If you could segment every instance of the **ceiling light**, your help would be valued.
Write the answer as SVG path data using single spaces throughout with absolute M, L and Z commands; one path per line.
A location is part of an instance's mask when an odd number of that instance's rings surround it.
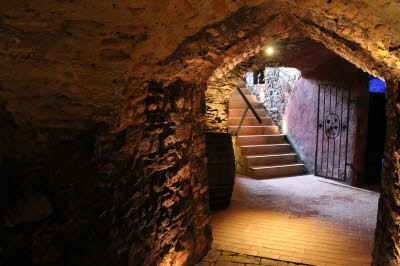
M 273 47 L 269 46 L 267 46 L 265 50 L 267 55 L 271 55 L 275 52 L 274 51 Z

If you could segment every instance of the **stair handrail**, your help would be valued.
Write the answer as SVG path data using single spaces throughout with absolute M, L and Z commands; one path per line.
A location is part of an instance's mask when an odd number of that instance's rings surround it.
M 237 89 L 239 93 L 242 97 L 246 103 L 247 105 L 247 107 L 242 117 L 237 130 L 235 133 L 236 137 L 237 136 L 240 130 L 245 117 L 247 113 L 248 109 L 250 109 L 255 117 L 256 117 L 257 120 L 261 125 L 262 121 L 262 120 L 250 102 L 239 86 L 237 86 Z

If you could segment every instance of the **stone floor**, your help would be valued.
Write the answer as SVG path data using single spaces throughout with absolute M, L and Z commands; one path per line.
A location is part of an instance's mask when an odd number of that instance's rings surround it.
M 211 249 L 201 263 L 197 264 L 197 266 L 209 266 L 213 265 L 226 266 L 251 266 L 255 265 L 274 266 L 296 266 L 305 265 L 307 264 L 302 264 L 287 262 L 260 257 L 242 254 L 237 253 L 228 251 L 224 251 L 215 249 Z
M 256 180 L 237 174 L 231 206 L 225 210 L 217 212 L 212 216 L 213 239 L 213 249 L 239 253 L 243 255 L 256 256 L 262 258 L 314 265 L 370 265 L 379 194 L 375 192 L 354 188 L 310 175 L 264 180 Z M 216 265 L 248 265 L 234 260 L 227 264 L 228 257 L 224 256 L 224 262 L 219 261 L 207 262 Z

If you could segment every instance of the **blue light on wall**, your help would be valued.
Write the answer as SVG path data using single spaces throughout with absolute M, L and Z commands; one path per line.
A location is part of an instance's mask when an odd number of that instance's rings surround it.
M 369 92 L 381 93 L 385 93 L 386 87 L 386 85 L 384 81 L 371 75 L 369 77 Z

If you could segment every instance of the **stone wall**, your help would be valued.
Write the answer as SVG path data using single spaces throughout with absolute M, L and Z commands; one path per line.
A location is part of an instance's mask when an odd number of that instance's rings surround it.
M 114 208 L 120 207 L 124 208 L 120 215 L 127 223 L 121 224 L 126 231 L 120 231 L 119 235 L 130 244 L 128 252 L 130 265 L 149 265 L 153 264 L 168 265 L 172 262 L 178 264 L 192 264 L 202 257 L 209 248 L 211 243 L 211 230 L 209 224 L 207 200 L 207 186 L 206 171 L 204 117 L 205 112 L 204 99 L 204 88 L 195 83 L 188 83 L 178 80 L 170 84 L 152 82 L 146 87 L 147 91 L 144 128 L 136 126 L 130 126 L 126 131 L 127 138 L 123 149 L 128 157 L 133 156 L 133 161 L 128 161 L 128 165 L 124 167 L 127 171 L 119 175 L 121 167 L 113 168 L 124 182 L 120 188 L 122 199 Z M 136 110 L 134 103 L 129 112 Z M 124 204 L 124 199 L 128 200 L 132 204 Z M 138 143 L 135 135 L 140 137 Z
M 305 165 L 307 169 L 310 173 L 314 173 L 315 154 L 316 142 L 316 127 L 318 99 L 318 81 L 301 78 L 296 84 L 290 98 L 283 121 L 283 133 L 287 135 L 288 138 L 295 149 L 301 160 Z
M 96 136 L 103 130 L 101 124 L 88 131 L 76 131 L 61 129 L 37 128 L 25 129 L 18 127 L 12 117 L 3 108 L 0 123 L 2 130 L 1 150 L 0 155 L 0 169 L 2 173 L 1 184 L 1 203 L 0 224 L 2 235 L 0 242 L 0 265 L 71 265 L 79 261 L 84 265 L 94 261 L 104 264 L 110 263 L 110 233 L 113 229 L 108 219 L 101 218 L 101 213 L 112 206 L 112 190 L 105 180 L 100 179 L 96 170 L 97 165 L 96 150 Z M 120 265 L 119 256 L 115 256 L 115 264 Z
M 386 105 L 387 125 L 385 149 L 385 161 L 383 167 L 382 180 L 381 184 L 382 188 L 379 203 L 377 222 L 375 233 L 375 244 L 373 252 L 373 266 L 384 265 L 398 265 L 400 260 L 400 255 L 398 252 L 398 246 L 400 242 L 400 235 L 397 233 L 400 227 L 398 200 L 400 194 L 400 190 L 398 185 L 400 181 L 400 95 L 400 85 L 399 81 L 386 81 L 387 86 L 386 95 Z
M 245 77 L 247 86 L 249 87 L 253 95 L 256 95 L 258 100 L 263 104 L 268 114 L 273 120 L 278 127 L 282 130 L 282 121 L 286 108 L 290 94 L 296 81 L 301 77 L 301 72 L 293 68 L 279 67 L 275 68 L 271 67 L 267 67 L 264 72 L 265 78 L 265 84 L 253 84 L 253 73 L 247 73 Z
M 111 130 L 104 124 L 100 123 L 88 131 L 57 130 L 44 128 L 21 130 L 4 107 L 1 112 L 1 171 L 3 175 L 0 186 L 2 191 L 1 226 L 2 231 L 0 265 L 128 265 L 149 265 L 154 263 L 167 265 L 171 262 L 192 264 L 204 255 L 210 246 L 211 232 L 208 221 L 207 194 L 204 124 L 204 93 L 197 84 L 188 84 L 178 81 L 168 85 L 151 81 L 143 90 L 142 101 L 134 101 L 126 110 L 134 123 L 121 130 Z
M 295 148 L 301 159 L 305 164 L 309 172 L 315 173 L 315 157 L 317 129 L 318 97 L 318 88 L 321 81 L 319 80 L 306 79 L 302 78 L 296 84 L 289 101 L 283 124 L 284 130 L 289 140 Z M 341 154 L 337 150 L 334 157 L 331 149 L 329 155 L 327 154 L 328 141 L 326 135 L 322 142 L 323 130 L 320 130 L 319 139 L 319 157 L 318 164 L 320 175 L 323 168 L 322 175 L 330 175 L 334 160 L 336 165 L 335 171 L 337 171 L 339 156 L 342 161 L 340 172 L 344 170 L 343 163 L 346 148 L 345 135 L 341 144 Z M 353 106 L 350 106 L 349 134 L 348 149 L 348 161 L 350 164 L 355 153 L 354 147 L 356 124 L 356 118 Z M 340 102 L 341 100 L 336 94 L 327 92 L 326 98 Z M 347 177 L 346 182 L 352 184 L 352 175 L 351 168 L 347 167 Z M 322 155 L 321 144 L 324 143 L 324 151 Z M 329 82 L 331 84 L 342 85 L 335 82 Z M 328 155 L 330 157 L 326 167 L 325 163 L 328 159 Z M 344 109 L 346 113 L 347 108 Z

